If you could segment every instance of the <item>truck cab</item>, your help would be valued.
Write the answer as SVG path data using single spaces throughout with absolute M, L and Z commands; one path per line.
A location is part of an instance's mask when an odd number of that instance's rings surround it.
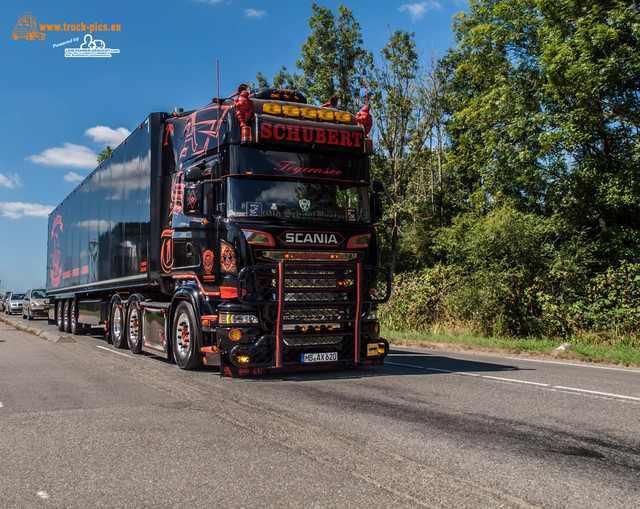
M 182 195 L 182 210 L 171 209 L 171 274 L 180 266 L 186 267 L 179 287 L 194 284 L 193 275 L 208 305 L 208 314 L 216 319 L 204 328 L 211 352 L 220 356 L 222 374 L 260 373 L 268 369 L 297 369 L 334 363 L 341 366 L 379 364 L 388 351 L 388 342 L 380 339 L 377 306 L 388 298 L 390 284 L 387 272 L 379 268 L 379 250 L 374 223 L 380 219 L 380 184 L 370 182 L 369 146 L 364 128 L 348 113 L 331 108 L 308 105 L 299 92 L 264 89 L 246 94 L 254 113 L 248 118 L 249 136 L 243 137 L 243 127 L 230 102 L 209 106 L 217 113 L 208 119 L 199 111 L 168 122 L 168 145 L 175 142 L 172 196 Z M 203 142 L 197 127 L 210 130 L 227 103 L 231 110 L 218 128 L 215 155 L 195 154 Z M 202 262 L 195 269 L 195 259 L 187 253 L 200 253 Z

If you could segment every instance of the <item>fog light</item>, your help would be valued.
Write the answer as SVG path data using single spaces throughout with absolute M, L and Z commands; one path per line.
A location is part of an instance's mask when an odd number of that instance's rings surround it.
M 378 355 L 380 355 L 381 356 L 386 354 L 386 350 L 383 344 L 379 344 L 378 347 L 377 352 L 378 350 Z
M 237 329 L 234 329 L 229 332 L 229 337 L 230 339 L 235 341 L 239 340 L 242 336 L 242 332 L 241 331 Z
M 249 356 L 243 355 L 237 357 L 237 362 L 242 364 L 246 364 L 250 362 L 250 360 Z

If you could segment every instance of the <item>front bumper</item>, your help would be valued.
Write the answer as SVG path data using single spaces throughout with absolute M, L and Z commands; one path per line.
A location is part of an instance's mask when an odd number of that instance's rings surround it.
M 259 375 L 268 371 L 273 372 L 321 369 L 352 368 L 369 365 L 382 365 L 389 351 L 389 344 L 387 340 L 382 338 L 373 339 L 365 334 L 357 344 L 358 356 L 355 350 L 355 341 L 353 335 L 344 337 L 340 342 L 326 345 L 305 345 L 288 346 L 279 341 L 274 334 L 265 334 L 254 343 L 239 343 L 228 349 L 228 356 L 221 358 L 221 376 Z M 332 360 L 323 360 L 328 357 Z

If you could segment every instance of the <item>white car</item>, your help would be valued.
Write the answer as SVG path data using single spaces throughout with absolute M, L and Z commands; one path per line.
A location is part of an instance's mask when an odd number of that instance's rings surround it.
M 12 293 L 6 302 L 5 307 L 5 313 L 9 315 L 21 312 L 22 308 L 22 301 L 24 297 L 24 294 Z

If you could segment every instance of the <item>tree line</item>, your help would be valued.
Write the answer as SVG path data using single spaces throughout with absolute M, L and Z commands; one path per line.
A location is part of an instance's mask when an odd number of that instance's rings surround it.
M 513 336 L 587 336 L 596 340 L 637 342 L 640 322 L 640 156 L 640 8 L 635 0 L 471 0 L 468 9 L 453 18 L 454 42 L 444 55 L 423 55 L 410 31 L 394 31 L 383 49 L 376 56 L 364 46 L 361 29 L 351 10 L 341 4 L 337 14 L 315 3 L 311 5 L 310 30 L 293 73 L 283 67 L 271 81 L 274 86 L 302 90 L 310 101 L 322 104 L 335 94 L 341 98 L 341 108 L 356 113 L 368 99 L 374 117 L 372 174 L 385 185 L 385 216 L 379 228 L 385 265 L 394 273 L 394 295 L 383 314 L 385 325 L 398 330 L 461 330 Z M 270 82 L 259 72 L 256 83 L 266 87 Z

